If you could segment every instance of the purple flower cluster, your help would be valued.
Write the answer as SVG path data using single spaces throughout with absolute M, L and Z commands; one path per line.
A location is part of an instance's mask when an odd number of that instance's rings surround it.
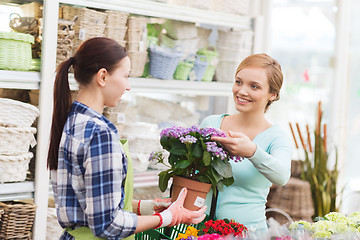
M 190 135 L 185 135 L 187 136 L 183 136 L 178 139 L 181 141 L 181 142 L 186 144 L 187 143 L 195 143 L 197 142 L 197 138 Z
M 196 240 L 197 238 L 193 236 L 189 236 L 186 238 L 182 238 L 179 240 Z
M 207 151 L 213 154 L 214 156 L 219 157 L 220 157 L 221 160 L 224 160 L 227 156 L 227 154 L 222 147 L 218 147 L 216 142 L 208 142 L 204 143 L 207 145 Z
M 179 138 L 179 137 L 187 135 L 189 132 L 190 131 L 186 128 L 173 126 L 174 127 L 168 128 L 166 128 L 161 131 L 160 136 L 161 137 L 165 136 L 168 137 Z
M 226 137 L 226 134 L 222 131 L 218 129 L 214 128 L 206 127 L 207 128 L 203 128 L 199 130 L 200 134 L 205 137 L 209 136 Z

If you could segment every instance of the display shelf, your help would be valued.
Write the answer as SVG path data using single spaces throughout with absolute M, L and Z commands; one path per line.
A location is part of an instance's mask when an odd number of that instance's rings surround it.
M 23 89 L 39 89 L 40 81 L 41 77 L 40 72 L 34 72 L 18 71 L 0 70 L 0 88 L 4 88 Z
M 128 12 L 134 14 L 176 20 L 188 22 L 198 23 L 231 28 L 244 29 L 251 29 L 251 18 L 247 16 L 235 15 L 235 14 L 220 12 L 199 9 L 190 7 L 147 0 L 110 0 L 106 1 L 100 0 L 58 0 L 61 3 L 103 9 L 107 9 Z
M 0 184 L 0 201 L 8 201 L 16 199 L 16 200 L 33 198 L 34 197 L 35 185 L 33 181 L 25 181 L 27 182 L 9 183 Z
M 175 94 L 186 95 L 209 96 L 230 96 L 231 94 L 232 82 L 210 82 L 192 81 L 170 80 L 163 80 L 151 78 L 129 78 L 131 88 L 131 92 L 136 93 L 160 93 Z M 72 74 L 70 74 L 69 81 L 71 90 L 77 90 L 78 86 Z

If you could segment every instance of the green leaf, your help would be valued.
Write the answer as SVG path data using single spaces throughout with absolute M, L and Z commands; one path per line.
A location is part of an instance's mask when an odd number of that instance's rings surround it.
M 168 186 L 168 182 L 171 176 L 171 174 L 169 174 L 169 171 L 171 170 L 165 170 L 167 171 L 163 171 L 158 174 L 159 178 L 159 185 L 158 183 L 159 188 L 162 192 L 166 192 L 164 191 L 166 190 Z
M 201 157 L 203 155 L 203 151 L 200 145 L 200 144 L 197 143 L 193 145 L 192 151 L 192 155 L 197 158 Z
M 232 168 L 230 163 L 229 162 L 225 162 L 221 160 L 216 160 L 212 162 L 211 163 L 211 164 L 216 171 L 223 177 L 225 178 L 229 178 L 233 176 L 232 172 Z
M 178 162 L 175 164 L 175 167 L 180 169 L 184 169 L 190 165 L 191 163 L 190 161 L 186 160 L 182 160 Z
M 211 162 L 211 157 L 210 153 L 205 151 L 203 157 L 203 159 L 202 160 L 205 166 L 209 166 Z
M 228 178 L 224 178 L 222 181 L 222 182 L 225 186 L 229 186 L 233 184 L 234 182 L 234 178 L 232 177 Z

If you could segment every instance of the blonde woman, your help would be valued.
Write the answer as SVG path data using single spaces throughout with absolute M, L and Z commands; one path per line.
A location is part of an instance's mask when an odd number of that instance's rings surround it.
M 238 67 L 235 76 L 232 91 L 237 113 L 233 115 L 226 114 L 209 116 L 203 120 L 201 127 L 216 127 L 227 133 L 227 138 L 213 137 L 213 139 L 222 143 L 231 154 L 244 157 L 243 162 L 231 163 L 235 181 L 232 185 L 219 192 L 216 207 L 215 217 L 221 219 L 225 218 L 234 219 L 248 227 L 259 230 L 266 230 L 265 204 L 271 184 L 285 185 L 290 177 L 290 170 L 292 151 L 291 141 L 285 132 L 277 125 L 272 125 L 265 117 L 265 112 L 273 102 L 279 99 L 279 94 L 283 81 L 283 77 L 279 63 L 266 54 L 254 54 L 243 60 Z M 206 203 L 210 210 L 211 196 L 209 193 Z

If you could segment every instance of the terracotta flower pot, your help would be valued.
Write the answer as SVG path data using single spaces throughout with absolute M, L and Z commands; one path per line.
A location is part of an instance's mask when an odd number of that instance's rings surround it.
M 173 179 L 173 185 L 171 197 L 172 202 L 174 202 L 177 198 L 182 188 L 186 187 L 188 191 L 184 203 L 184 207 L 187 209 L 194 211 L 199 209 L 204 205 L 207 193 L 210 191 L 211 185 L 212 184 L 205 183 L 177 176 L 176 175 Z

